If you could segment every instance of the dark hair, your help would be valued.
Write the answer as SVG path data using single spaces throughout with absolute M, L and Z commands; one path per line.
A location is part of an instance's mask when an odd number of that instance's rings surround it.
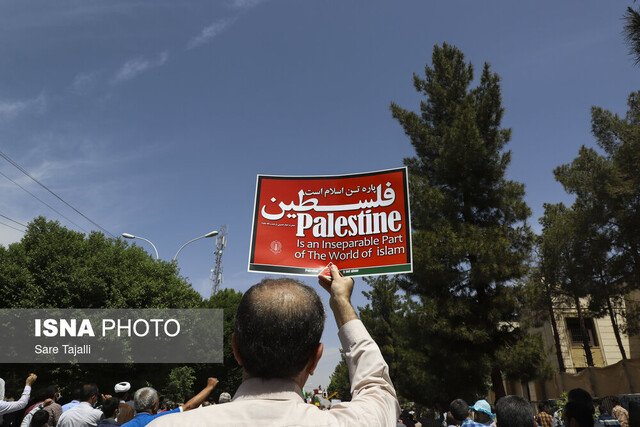
M 34 414 L 30 422 L 29 427 L 42 427 L 46 425 L 48 423 L 50 415 L 46 410 L 41 409 L 34 413 Z
M 52 385 L 38 389 L 34 394 L 33 392 L 31 401 L 32 403 L 41 402 L 49 398 L 54 398 L 54 396 L 58 391 L 58 385 Z
M 128 400 L 129 394 L 129 389 L 128 391 L 120 392 L 116 392 L 115 391 L 114 396 L 119 398 L 121 400 Z
M 250 376 L 268 378 L 291 378 L 301 372 L 317 348 L 324 328 L 325 314 L 322 301 L 314 289 L 297 280 L 286 278 L 280 279 L 265 279 L 253 286 L 243 295 L 237 310 L 235 325 L 235 340 L 238 352 L 242 360 L 243 367 Z
M 615 396 L 606 396 L 600 400 L 599 406 L 601 415 L 602 414 L 607 414 L 611 415 L 613 410 L 614 406 L 616 406 L 615 401 Z
M 567 395 L 568 402 L 577 402 L 584 403 L 589 409 L 591 415 L 593 416 L 595 413 L 595 409 L 592 397 L 589 392 L 581 388 L 576 388 L 569 391 Z
M 96 384 L 86 384 L 82 387 L 81 392 L 80 401 L 86 401 L 90 400 L 93 396 L 97 396 L 98 394 L 98 388 Z
M 81 400 L 82 396 L 82 388 L 76 388 L 71 392 L 70 396 L 72 400 Z
M 585 403 L 593 406 L 593 401 L 592 397 L 589 392 L 581 388 L 574 388 L 568 392 L 567 397 L 568 401 L 576 401 Z
M 474 414 L 474 421 L 481 424 L 486 424 L 492 421 L 492 417 L 488 414 L 484 412 L 480 411 L 475 411 Z
M 563 410 L 563 418 L 568 421 L 575 419 L 578 423 L 580 427 L 593 427 L 594 423 L 593 413 L 593 405 L 582 401 L 576 400 L 568 401 Z
M 509 395 L 499 399 L 496 404 L 496 425 L 499 427 L 533 427 L 535 426 L 533 409 L 528 401 L 522 397 L 513 395 Z
M 116 410 L 119 406 L 120 400 L 116 397 L 111 397 L 103 401 L 102 407 L 102 411 L 104 414 L 105 418 L 111 418 L 114 414 Z
M 449 407 L 449 411 L 451 415 L 456 421 L 461 422 L 465 420 L 468 416 L 469 412 L 469 406 L 465 400 L 461 399 L 456 399 L 450 403 Z

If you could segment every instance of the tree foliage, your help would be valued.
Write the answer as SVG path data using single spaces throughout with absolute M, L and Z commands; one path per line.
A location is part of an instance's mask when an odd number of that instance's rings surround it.
M 565 210 L 560 217 L 573 230 L 565 232 L 572 240 L 572 251 L 566 254 L 565 259 L 555 259 L 559 266 L 574 277 L 574 294 L 589 301 L 588 308 L 596 316 L 609 315 L 622 356 L 626 357 L 620 336 L 620 329 L 632 334 L 638 330 L 637 317 L 633 307 L 627 307 L 628 314 L 626 324 L 618 325 L 615 307 L 620 306 L 626 294 L 640 286 L 640 198 L 640 92 L 634 92 L 628 98 L 628 110 L 624 118 L 599 107 L 592 107 L 592 131 L 600 151 L 582 145 L 577 156 L 571 163 L 560 166 L 554 171 L 556 178 L 570 194 L 575 195 L 575 201 L 570 210 L 558 205 L 555 209 Z M 549 262 L 556 258 L 549 253 Z M 560 230 L 567 227 L 555 226 Z
M 201 297 L 184 278 L 179 276 L 176 264 L 155 260 L 140 247 L 130 246 L 120 239 L 111 239 L 98 232 L 92 232 L 88 236 L 61 226 L 57 221 L 48 221 L 42 217 L 38 217 L 28 224 L 27 230 L 20 242 L 12 244 L 7 248 L 0 246 L 0 294 L 4 296 L 0 302 L 0 308 L 192 308 L 201 305 Z
M 522 335 L 517 326 L 521 304 L 521 290 L 517 283 L 527 272 L 533 236 L 525 221 L 531 213 L 524 200 L 524 185 L 504 178 L 510 159 L 510 152 L 504 149 L 512 133 L 500 126 L 504 111 L 501 104 L 500 78 L 485 63 L 477 87 L 470 87 L 474 77 L 473 68 L 458 49 L 445 43 L 434 47 L 431 64 L 426 66 L 424 79 L 414 74 L 414 86 L 425 98 L 418 113 L 406 110 L 395 104 L 391 104 L 392 116 L 399 121 L 414 147 L 416 155 L 404 160 L 409 169 L 412 210 L 414 273 L 405 277 L 400 283 L 417 305 L 415 318 L 409 319 L 412 335 L 409 346 L 425 357 L 414 377 L 417 383 L 409 397 L 416 400 L 447 403 L 457 397 L 474 398 L 485 395 L 492 376 L 497 386 L 502 387 L 498 351 L 517 342 Z
M 106 238 L 102 233 L 94 232 L 87 235 L 64 228 L 57 222 L 40 217 L 30 222 L 21 241 L 0 249 L 0 308 L 224 308 L 224 364 L 192 364 L 185 366 L 173 364 L 51 364 L 4 365 L 3 378 L 23 383 L 25 372 L 37 372 L 40 384 L 59 383 L 67 394 L 74 388 L 87 382 L 96 382 L 105 393 L 112 393 L 114 383 L 124 380 L 129 381 L 134 389 L 150 384 L 162 391 L 172 376 L 179 382 L 178 373 L 189 373 L 183 380 L 192 379 L 198 384 L 206 384 L 206 378 L 213 376 L 221 380 L 216 392 L 224 391 L 235 392 L 241 381 L 241 371 L 233 357 L 230 343 L 236 309 L 242 294 L 231 289 L 223 289 L 205 301 L 179 273 L 176 263 L 156 260 L 141 248 L 119 239 Z M 194 386 L 185 382 L 170 393 L 183 394 Z
M 640 9 L 638 10 L 628 7 L 623 17 L 624 23 L 625 21 L 623 32 L 629 48 L 629 52 L 632 56 L 636 64 L 640 64 Z
M 184 403 L 193 393 L 193 388 L 196 377 L 195 376 L 195 370 L 189 366 L 183 366 L 172 369 L 169 373 L 168 380 L 165 386 L 162 390 L 163 396 L 177 403 Z
M 330 395 L 337 391 L 337 397 L 343 401 L 351 401 L 351 388 L 348 367 L 341 349 L 341 359 L 330 378 L 330 383 L 327 390 Z
M 217 378 L 220 382 L 215 391 L 216 396 L 223 392 L 229 392 L 232 396 L 242 382 L 242 368 L 238 364 L 234 356 L 231 343 L 232 335 L 234 330 L 236 311 L 242 297 L 241 292 L 230 289 L 221 289 L 210 297 L 210 299 L 204 302 L 203 308 L 215 308 L 224 310 L 224 332 L 223 365 L 224 369 L 220 369 L 220 365 L 216 366 L 206 365 L 203 374 L 209 376 L 215 370 Z

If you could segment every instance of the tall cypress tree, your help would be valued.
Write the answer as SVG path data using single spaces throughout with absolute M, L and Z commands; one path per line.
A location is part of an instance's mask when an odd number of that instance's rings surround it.
M 474 76 L 472 64 L 465 62 L 463 52 L 445 43 L 434 47 L 431 64 L 426 66 L 424 79 L 414 74 L 414 87 L 426 97 L 420 104 L 420 113 L 414 113 L 391 103 L 392 116 L 399 121 L 415 149 L 415 156 L 404 160 L 410 171 L 410 182 L 413 235 L 414 273 L 403 278 L 401 286 L 420 301 L 412 342 L 426 357 L 422 389 L 428 400 L 445 402 L 456 397 L 471 399 L 484 395 L 492 379 L 497 395 L 503 394 L 498 350 L 522 348 L 516 345 L 523 334 L 517 327 L 521 288 L 516 284 L 527 272 L 533 236 L 525 221 L 531 214 L 524 200 L 524 185 L 504 178 L 511 157 L 505 146 L 510 139 L 511 131 L 501 127 L 503 112 L 499 77 L 485 63 L 477 87 L 470 88 Z M 534 363 L 543 363 L 541 355 Z

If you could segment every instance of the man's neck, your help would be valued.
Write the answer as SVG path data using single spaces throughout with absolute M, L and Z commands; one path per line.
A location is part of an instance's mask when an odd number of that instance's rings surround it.
M 295 377 L 291 378 L 281 378 L 279 379 L 289 380 L 293 381 L 301 390 L 303 389 L 309 376 L 308 374 L 304 374 L 302 371 L 300 374 Z M 243 382 L 250 379 L 255 377 L 250 376 L 246 371 L 243 371 L 242 382 Z

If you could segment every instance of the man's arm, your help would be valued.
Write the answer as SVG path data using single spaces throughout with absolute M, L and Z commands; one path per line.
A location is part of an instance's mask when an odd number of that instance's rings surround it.
M 218 383 L 218 380 L 215 378 L 208 378 L 207 385 L 204 389 L 191 399 L 182 406 L 182 410 L 185 411 L 199 407 L 204 400 L 209 396 Z
M 27 378 L 25 382 L 25 387 L 21 397 L 18 401 L 10 402 L 0 401 L 0 415 L 16 411 L 22 409 L 26 407 L 30 397 L 31 387 L 38 377 L 35 374 L 31 373 Z
M 331 279 L 320 275 L 319 282 L 330 294 L 330 306 L 339 328 L 339 336 L 348 366 L 352 396 L 351 402 L 346 402 L 333 406 L 330 413 L 336 417 L 341 425 L 395 425 L 400 411 L 395 391 L 390 379 L 388 367 L 383 358 L 379 348 L 358 318 L 350 300 L 353 291 L 354 283 L 353 279 L 341 277 L 336 266 L 331 266 Z
M 331 265 L 331 279 L 324 276 L 319 276 L 319 282 L 322 287 L 330 293 L 330 307 L 334 315 L 339 330 L 347 322 L 358 319 L 357 315 L 350 301 L 354 285 L 354 279 L 340 276 L 337 266 Z

